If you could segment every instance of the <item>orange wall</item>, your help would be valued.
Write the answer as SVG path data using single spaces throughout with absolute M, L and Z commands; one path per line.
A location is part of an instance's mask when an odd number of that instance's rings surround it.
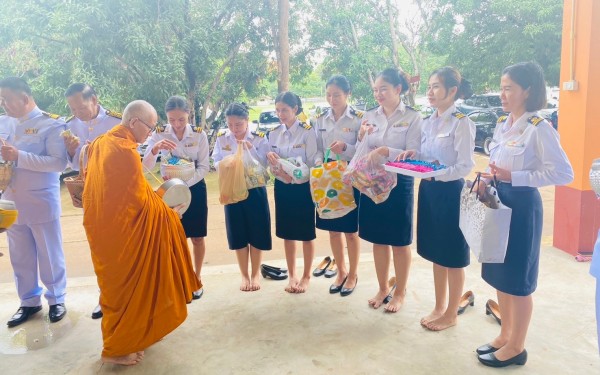
M 600 157 L 600 1 L 594 0 L 576 0 L 574 67 L 574 75 L 579 87 L 577 91 L 566 91 L 562 90 L 562 84 L 570 79 L 571 54 L 571 19 L 573 0 L 565 0 L 564 9 L 560 79 L 561 83 L 559 121 L 559 132 L 561 136 L 561 142 L 574 168 L 575 178 L 570 187 L 580 190 L 591 190 L 588 175 L 592 160 Z

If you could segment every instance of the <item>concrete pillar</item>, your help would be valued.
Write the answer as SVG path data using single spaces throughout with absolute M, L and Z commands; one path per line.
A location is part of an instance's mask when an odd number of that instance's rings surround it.
M 593 159 L 600 158 L 600 1 L 592 0 L 565 0 L 564 6 L 560 81 L 561 79 L 559 122 L 559 131 L 562 144 L 574 168 L 575 179 L 570 185 L 556 187 L 553 246 L 572 254 L 592 251 L 600 223 L 600 204 L 589 184 L 589 170 Z

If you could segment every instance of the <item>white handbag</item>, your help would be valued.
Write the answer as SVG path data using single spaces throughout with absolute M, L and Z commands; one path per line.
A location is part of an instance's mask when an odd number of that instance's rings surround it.
M 487 188 L 486 197 L 482 200 L 486 201 L 487 205 L 482 202 L 478 190 L 473 191 L 474 187 L 480 179 L 480 173 L 473 183 L 467 180 L 461 192 L 460 205 L 460 213 L 459 226 L 470 248 L 477 260 L 481 263 L 503 263 L 506 253 L 508 242 L 512 210 L 501 202 L 498 196 L 496 189 L 491 186 Z

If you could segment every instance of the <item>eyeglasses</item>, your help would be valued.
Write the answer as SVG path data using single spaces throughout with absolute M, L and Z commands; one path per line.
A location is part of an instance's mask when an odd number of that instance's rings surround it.
M 135 118 L 138 120 L 149 129 L 149 133 L 155 130 L 155 128 L 150 126 L 146 122 L 139 118 Z

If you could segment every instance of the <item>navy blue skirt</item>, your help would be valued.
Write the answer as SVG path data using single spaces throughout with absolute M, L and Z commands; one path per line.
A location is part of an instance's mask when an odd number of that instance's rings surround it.
M 412 242 L 412 238 L 414 198 L 414 177 L 397 174 L 397 184 L 391 192 L 387 200 L 379 204 L 375 204 L 368 196 L 361 194 L 359 206 L 359 237 L 374 244 L 397 246 L 409 246 Z
M 316 239 L 315 218 L 315 208 L 310 191 L 310 187 L 309 182 L 301 184 L 286 184 L 276 179 L 274 187 L 275 208 L 276 236 L 285 240 L 309 241 Z
M 353 188 L 354 199 L 356 203 L 357 207 L 345 215 L 341 217 L 333 219 L 321 219 L 317 212 L 316 223 L 316 228 L 323 230 L 337 232 L 350 233 L 354 233 L 358 231 L 358 208 L 360 201 L 360 192 L 355 188 Z
M 420 256 L 443 267 L 460 268 L 468 266 L 470 261 L 469 247 L 459 227 L 460 207 L 460 196 L 464 183 L 464 179 L 446 182 L 422 180 L 419 187 L 417 221 L 417 251 Z
M 243 249 L 250 245 L 259 250 L 272 250 L 271 226 L 270 213 L 267 196 L 267 192 L 265 187 L 258 187 L 249 190 L 248 198 L 242 201 L 224 206 L 226 230 L 229 249 L 234 250 Z
M 207 195 L 206 185 L 204 179 L 189 187 L 191 192 L 191 202 L 189 207 L 182 216 L 181 221 L 187 238 L 191 238 L 206 237 L 207 233 L 207 218 L 208 214 Z
M 510 184 L 500 182 L 498 188 L 499 197 L 503 204 L 512 208 L 512 212 L 507 250 L 504 263 L 482 263 L 482 278 L 495 289 L 508 294 L 518 296 L 527 296 L 533 293 L 537 286 L 540 249 L 543 221 L 543 209 L 541 197 L 537 188 L 529 187 L 514 187 Z

